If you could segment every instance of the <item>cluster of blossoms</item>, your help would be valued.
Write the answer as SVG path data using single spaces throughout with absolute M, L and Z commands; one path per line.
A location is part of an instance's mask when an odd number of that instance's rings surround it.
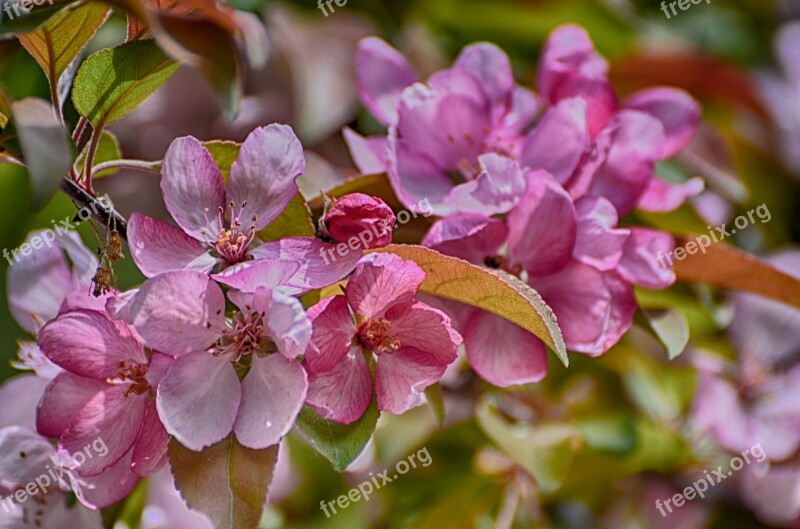
M 416 264 L 388 253 L 348 252 L 332 263 L 322 257 L 336 245 L 395 219 L 383 201 L 359 195 L 343 197 L 326 212 L 320 237 L 291 237 L 262 242 L 259 233 L 281 215 L 298 190 L 296 179 L 306 170 L 302 146 L 289 126 L 272 125 L 254 130 L 243 143 L 226 179 L 204 144 L 189 136 L 174 141 L 163 159 L 161 185 L 164 202 L 176 225 L 133 213 L 127 230 L 132 257 L 147 279 L 137 290 L 90 296 L 91 278 L 98 261 L 71 235 L 61 241 L 62 248 L 43 251 L 10 271 L 11 305 L 17 319 L 38 341 L 22 345 L 21 362 L 48 380 L 37 409 L 36 428 L 41 435 L 58 439 L 58 452 L 67 458 L 101 436 L 109 452 L 75 470 L 74 485 L 83 504 L 95 508 L 109 506 L 129 494 L 140 477 L 152 476 L 166 464 L 169 438 L 197 452 L 233 435 L 247 448 L 262 449 L 276 444 L 289 432 L 305 402 L 329 420 L 347 424 L 359 420 L 374 400 L 379 410 L 399 415 L 424 402 L 424 390 L 441 379 L 463 342 L 470 365 L 484 380 L 501 387 L 541 380 L 547 373 L 546 346 L 537 337 L 498 316 L 473 307 L 417 298 L 426 273 Z M 636 306 L 632 284 L 664 289 L 676 280 L 673 273 L 658 266 L 655 255 L 673 250 L 674 242 L 668 234 L 641 227 L 618 227 L 619 219 L 637 207 L 653 211 L 671 211 L 702 187 L 695 179 L 676 186 L 655 177 L 654 164 L 677 153 L 687 144 L 699 122 L 699 106 L 682 91 L 664 88 L 643 91 L 619 102 L 606 76 L 607 66 L 581 28 L 566 26 L 555 31 L 547 44 L 539 74 L 539 95 L 516 85 L 507 56 L 492 44 L 466 47 L 454 65 L 421 83 L 399 52 L 375 37 L 362 41 L 358 54 L 358 85 L 364 105 L 389 128 L 386 137 L 364 138 L 347 129 L 344 134 L 359 169 L 365 173 L 386 172 L 401 202 L 411 210 L 427 202 L 439 218 L 421 242 L 426 247 L 519 277 L 532 286 L 555 311 L 568 349 L 596 356 L 608 351 L 630 327 Z M 298 297 L 345 281 L 341 295 L 328 296 L 306 310 Z M 384 230 L 362 250 L 388 245 L 392 235 Z
M 699 126 L 700 106 L 685 92 L 670 88 L 654 88 L 635 93 L 620 103 L 607 77 L 608 63 L 595 51 L 584 29 L 570 25 L 556 29 L 546 44 L 539 71 L 539 95 L 515 84 L 509 58 L 493 44 L 475 44 L 464 49 L 452 68 L 434 73 L 426 83 L 420 82 L 405 58 L 381 39 L 370 38 L 361 42 L 358 53 L 358 87 L 363 104 L 389 129 L 385 137 L 365 138 L 348 129 L 344 133 L 354 161 L 363 173 L 387 172 L 398 198 L 410 209 L 423 197 L 429 199 L 439 219 L 421 243 L 443 253 L 514 274 L 527 281 L 554 310 L 568 349 L 592 355 L 604 354 L 630 327 L 636 307 L 632 284 L 664 289 L 676 280 L 672 271 L 658 267 L 655 256 L 674 247 L 671 235 L 642 227 L 618 227 L 619 219 L 636 208 L 661 212 L 673 210 L 704 187 L 699 178 L 675 185 L 655 176 L 655 162 L 671 157 L 686 146 Z M 538 381 L 547 374 L 546 347 L 537 337 L 501 318 L 477 309 L 446 305 L 464 338 L 467 357 L 476 373 L 499 387 Z

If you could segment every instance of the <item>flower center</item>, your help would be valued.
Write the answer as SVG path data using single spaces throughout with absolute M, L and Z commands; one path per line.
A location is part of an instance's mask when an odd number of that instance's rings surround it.
M 221 228 L 216 235 L 212 236 L 211 224 L 208 218 L 209 210 L 205 211 L 207 224 L 210 228 L 201 230 L 206 243 L 210 246 L 225 260 L 228 265 L 232 265 L 245 261 L 249 258 L 247 251 L 256 236 L 256 227 L 257 215 L 253 214 L 249 227 L 243 229 L 242 213 L 248 202 L 244 201 L 238 209 L 234 202 L 229 203 L 230 228 Z M 217 213 L 218 225 L 225 226 L 226 220 L 225 211 L 221 206 Z
M 357 339 L 363 346 L 367 347 L 377 354 L 390 354 L 399 349 L 401 345 L 399 340 L 391 335 L 391 323 L 386 320 L 382 319 L 380 320 L 369 320 L 361 324 L 358 329 Z
M 123 360 L 121 360 L 117 363 L 118 371 L 117 379 L 119 383 L 127 383 L 130 385 L 124 394 L 127 398 L 130 394 L 141 395 L 147 392 L 151 388 L 145 377 L 148 371 L 148 365 L 135 363 Z
M 211 348 L 212 354 L 216 356 L 230 354 L 234 363 L 238 363 L 243 357 L 257 353 L 267 353 L 274 352 L 276 348 L 265 332 L 265 324 L 266 312 L 236 312 L 233 316 L 231 322 L 216 345 Z

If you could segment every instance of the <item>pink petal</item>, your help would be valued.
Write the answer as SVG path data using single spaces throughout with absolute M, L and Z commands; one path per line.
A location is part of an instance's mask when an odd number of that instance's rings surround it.
M 638 111 L 622 110 L 614 119 L 609 127 L 611 138 L 611 142 L 606 156 L 596 173 L 589 188 L 589 194 L 596 196 L 603 196 L 613 202 L 621 217 L 633 210 L 642 195 L 649 185 L 654 173 L 654 163 L 661 158 L 664 142 L 664 133 L 662 124 L 650 115 Z
M 438 215 L 445 215 L 453 213 L 455 208 L 452 204 L 444 205 L 443 201 L 453 188 L 454 184 L 443 169 L 427 154 L 416 151 L 408 141 L 397 138 L 390 133 L 389 140 L 389 178 L 393 189 L 404 206 L 413 212 L 429 213 L 433 212 Z M 422 211 L 420 205 L 426 202 L 430 205 L 430 211 Z
M 377 363 L 376 378 L 375 385 L 379 410 L 399 415 L 423 403 L 423 393 L 425 389 L 439 380 L 446 370 L 446 364 L 442 364 L 434 355 L 411 347 L 402 347 L 392 353 L 381 355 Z
M 514 134 L 518 133 L 528 126 L 538 113 L 541 107 L 541 103 L 537 95 L 529 89 L 517 86 L 514 90 L 509 110 L 504 117 L 502 122 L 500 128 Z
M 514 263 L 522 265 L 531 275 L 544 275 L 562 268 L 569 260 L 574 248 L 577 234 L 577 224 L 575 208 L 569 195 L 548 173 L 541 171 L 536 171 L 529 174 L 527 192 L 520 203 L 508 216 L 508 222 L 510 233 L 508 241 L 509 255 Z
M 359 42 L 356 57 L 356 77 L 359 96 L 365 107 L 385 126 L 397 121 L 397 109 L 403 89 L 417 81 L 417 76 L 403 55 L 380 38 L 374 37 L 368 37 Z
M 187 235 L 182 229 L 135 212 L 131 215 L 128 225 L 128 241 L 132 256 L 137 266 L 149 278 L 163 272 L 187 269 L 207 273 L 213 269 L 217 261 L 198 241 Z
M 139 476 L 146 477 L 153 475 L 164 466 L 166 462 L 169 437 L 159 418 L 155 401 L 151 401 L 148 407 L 140 434 L 134 446 L 132 457 L 131 470 Z
M 295 288 L 299 292 L 305 292 L 334 284 L 343 279 L 352 272 L 362 255 L 361 250 L 351 250 L 349 246 L 340 244 L 336 245 L 326 243 L 314 237 L 289 237 L 263 244 L 251 252 L 256 259 L 275 259 L 297 261 L 301 266 L 286 285 Z
M 800 86 L 800 22 L 796 20 L 783 24 L 778 30 L 775 39 L 775 54 L 790 83 L 795 89 Z
M 37 431 L 41 434 L 48 437 L 60 437 L 69 426 L 77 414 L 96 396 L 108 387 L 105 381 L 80 377 L 69 372 L 62 372 L 50 383 L 42 396 L 36 412 L 36 421 Z
M 541 61 L 539 73 L 539 88 L 546 97 L 551 98 L 565 76 L 577 72 L 589 78 L 604 78 L 608 71 L 608 63 L 597 54 L 586 30 L 576 24 L 566 24 L 555 29 L 551 32 L 545 45 Z
M 740 491 L 745 504 L 750 508 L 759 519 L 775 527 L 790 527 L 795 526 L 800 515 L 800 467 L 792 463 L 780 465 L 770 465 L 767 461 L 758 464 L 746 465 L 742 470 L 743 474 L 740 484 Z
M 646 211 L 655 212 L 668 212 L 673 211 L 685 203 L 688 198 L 699 194 L 704 190 L 705 184 L 702 178 L 698 177 L 694 177 L 680 184 L 673 184 L 657 178 L 651 179 L 646 189 L 639 199 L 638 207 Z
M 481 43 L 468 46 L 462 50 L 453 67 L 468 72 L 478 80 L 491 102 L 505 104 L 509 99 L 515 88 L 515 82 L 509 58 L 500 48 L 493 44 L 487 43 Z
M 131 449 L 113 465 L 97 476 L 87 477 L 80 477 L 84 485 L 77 488 L 76 493 L 81 503 L 93 509 L 101 509 L 117 503 L 130 494 L 138 482 L 139 477 L 131 471 L 131 461 L 133 450 Z
M 467 213 L 457 213 L 436 222 L 430 229 L 422 241 L 422 245 L 448 255 L 466 260 L 475 264 L 483 264 L 486 258 L 497 255 L 499 248 L 505 241 L 508 235 L 508 229 L 504 223 L 479 214 Z
M 463 341 L 461 335 L 453 328 L 449 317 L 443 312 L 418 301 L 409 303 L 393 305 L 385 314 L 386 319 L 390 321 L 392 333 L 400 342 L 403 347 L 411 347 L 427 353 L 436 361 L 443 364 L 449 364 L 454 361 L 457 355 L 458 347 Z
M 47 387 L 49 381 L 38 376 L 30 374 L 19 374 L 4 381 L 0 387 L 0 402 L 4 403 L 0 411 L 0 427 L 15 425 L 21 426 L 33 431 L 36 431 L 35 419 L 37 405 Z
M 618 215 L 612 203 L 602 197 L 585 197 L 576 203 L 576 209 L 578 221 L 577 236 L 573 257 L 578 260 L 601 271 L 611 270 L 617 267 L 623 254 L 623 249 L 630 236 L 629 230 L 623 229 L 615 229 L 618 221 Z
M 257 232 L 268 225 L 282 213 L 289 202 L 299 191 L 295 179 L 305 171 L 305 160 L 302 146 L 291 127 L 284 125 L 273 124 L 268 126 L 256 129 L 250 133 L 242 145 L 237 159 L 232 165 L 227 185 L 227 201 L 234 203 L 238 218 L 245 229 L 254 226 Z
M 348 303 L 354 312 L 358 315 L 373 319 L 382 318 L 385 312 L 394 305 L 411 301 L 425 277 L 424 271 L 415 263 L 404 260 L 392 254 L 369 254 L 360 261 L 345 290 Z
M 44 473 L 51 462 L 51 458 L 55 455 L 55 450 L 48 440 L 37 434 L 20 426 L 12 425 L 0 429 L 0 475 L 4 481 L 25 484 L 31 482 Z
M 196 138 L 187 136 L 179 138 L 173 141 L 163 159 L 161 187 L 166 207 L 179 226 L 188 234 L 200 241 L 215 237 L 222 227 L 218 220 L 218 209 L 225 207 L 225 193 L 222 174 L 208 151 Z
M 324 299 L 310 308 L 308 314 L 313 324 L 312 347 L 306 352 L 305 363 L 311 373 L 319 373 L 330 370 L 346 356 L 357 330 L 348 306 L 346 297 L 341 294 Z
M 590 266 L 573 261 L 558 272 L 547 276 L 532 278 L 530 282 L 556 314 L 568 349 L 596 356 L 602 354 L 615 344 L 630 327 L 637 304 L 630 285 L 613 272 L 600 272 Z
M 318 411 L 323 418 L 344 424 L 350 424 L 361 418 L 369 406 L 372 399 L 373 390 L 372 381 L 372 375 L 359 345 L 353 345 L 345 355 L 330 370 L 319 372 L 310 372 L 308 394 L 305 400 Z
M 272 354 L 265 358 L 253 357 L 252 368 L 242 382 L 241 404 L 233 427 L 237 438 L 243 445 L 253 449 L 262 449 L 279 443 L 282 437 L 286 435 L 292 427 L 303 404 L 308 386 L 305 372 L 297 361 L 290 360 L 280 355 Z
M 497 154 L 492 153 L 479 156 L 481 171 L 476 179 L 455 187 L 445 199 L 445 204 L 452 205 L 454 211 L 463 212 L 481 213 L 488 216 L 505 213 L 512 209 L 520 200 L 526 189 L 526 181 L 524 173 L 519 165 L 514 159 Z
M 702 433 L 711 433 L 717 442 L 727 449 L 733 451 L 741 451 L 749 449 L 755 441 L 750 434 L 747 415 L 739 399 L 736 388 L 729 382 L 707 372 L 701 372 L 698 382 L 692 413 L 693 427 Z
M 520 159 L 521 165 L 534 169 L 542 169 L 548 172 L 561 184 L 565 184 L 576 169 L 588 146 L 589 139 L 586 118 L 586 104 L 584 100 L 577 98 L 563 100 L 548 110 L 542 118 L 537 126 L 527 137 Z
M 249 261 L 229 267 L 220 273 L 211 275 L 217 282 L 243 292 L 253 293 L 259 288 L 265 288 L 272 289 L 280 287 L 293 294 L 300 293 L 301 289 L 293 287 L 286 287 L 299 270 L 301 265 L 295 261 L 271 259 L 259 259 L 255 261 Z
M 467 357 L 472 367 L 480 377 L 496 386 L 504 387 L 541 381 L 547 373 L 547 350 L 543 342 L 529 332 L 503 318 L 484 311 L 476 311 L 463 328 Z
M 348 127 L 345 127 L 342 132 L 350 154 L 357 168 L 362 175 L 380 174 L 388 172 L 388 142 L 386 138 L 382 136 L 368 137 L 363 137 Z
M 162 380 L 158 388 L 157 402 L 158 412 L 165 429 L 183 445 L 191 450 L 199 451 L 222 440 L 232 431 L 241 399 L 241 385 L 235 371 L 226 357 L 216 357 L 204 352 L 185 355 L 177 359 Z
M 658 88 L 651 88 L 634 93 L 623 103 L 624 108 L 643 111 L 659 119 L 663 125 L 666 138 L 661 158 L 668 158 L 675 155 L 688 145 L 700 125 L 701 109 L 699 104 L 685 91 L 673 88 L 660 87 Z
M 146 413 L 148 402 L 148 396 L 125 396 L 128 385 L 117 385 L 108 387 L 94 396 L 75 416 L 69 426 L 62 435 L 59 442 L 59 449 L 67 454 L 77 466 L 80 461 L 79 452 L 84 452 L 85 461 L 79 467 L 77 471 L 83 476 L 95 476 L 114 464 L 128 452 L 138 437 Z M 101 455 L 92 451 L 91 444 L 100 438 L 108 449 L 107 454 Z M 86 451 L 88 446 L 92 457 L 88 457 Z
M 655 289 L 661 289 L 666 288 L 675 282 L 676 277 L 671 267 L 667 266 L 666 256 L 675 249 L 675 240 L 668 233 L 644 228 L 632 227 L 630 231 L 630 237 L 626 243 L 618 271 L 623 278 L 632 283 Z
M 103 313 L 95 311 L 77 310 L 62 315 L 44 327 L 38 337 L 38 344 L 46 356 L 52 361 L 63 368 L 83 377 L 99 379 L 115 378 L 119 372 L 118 361 L 124 361 L 142 364 L 148 363 L 143 347 L 130 328 L 126 324 L 112 320 Z
M 278 290 L 269 290 L 261 287 L 254 295 L 253 306 L 257 311 L 263 311 L 267 313 L 266 330 L 269 337 L 275 342 L 278 349 L 286 358 L 295 358 L 305 353 L 311 341 L 312 333 L 312 324 L 301 303 L 298 299 L 287 295 Z
M 224 327 L 224 318 L 225 300 L 221 289 L 204 274 L 187 270 L 161 274 L 145 282 L 139 290 L 130 300 L 124 314 L 127 321 L 136 328 L 149 347 L 173 356 L 205 350 L 219 338 Z

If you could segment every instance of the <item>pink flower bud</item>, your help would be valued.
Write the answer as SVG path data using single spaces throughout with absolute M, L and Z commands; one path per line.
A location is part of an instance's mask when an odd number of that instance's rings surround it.
M 397 219 L 390 208 L 382 199 L 359 193 L 355 193 L 344 196 L 335 201 L 328 211 L 324 219 L 324 227 L 331 238 L 340 243 L 349 243 L 354 238 L 358 240 L 358 245 L 362 248 L 378 248 L 386 246 L 391 243 L 393 230 Z

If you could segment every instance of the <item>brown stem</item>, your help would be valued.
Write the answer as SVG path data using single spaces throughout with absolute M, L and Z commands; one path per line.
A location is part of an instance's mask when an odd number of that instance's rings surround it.
M 105 226 L 113 228 L 123 240 L 127 241 L 127 221 L 117 212 L 112 208 L 108 209 L 104 204 L 85 190 L 79 184 L 64 177 L 61 184 L 61 189 L 65 193 L 78 205 L 92 212 L 92 215 Z

